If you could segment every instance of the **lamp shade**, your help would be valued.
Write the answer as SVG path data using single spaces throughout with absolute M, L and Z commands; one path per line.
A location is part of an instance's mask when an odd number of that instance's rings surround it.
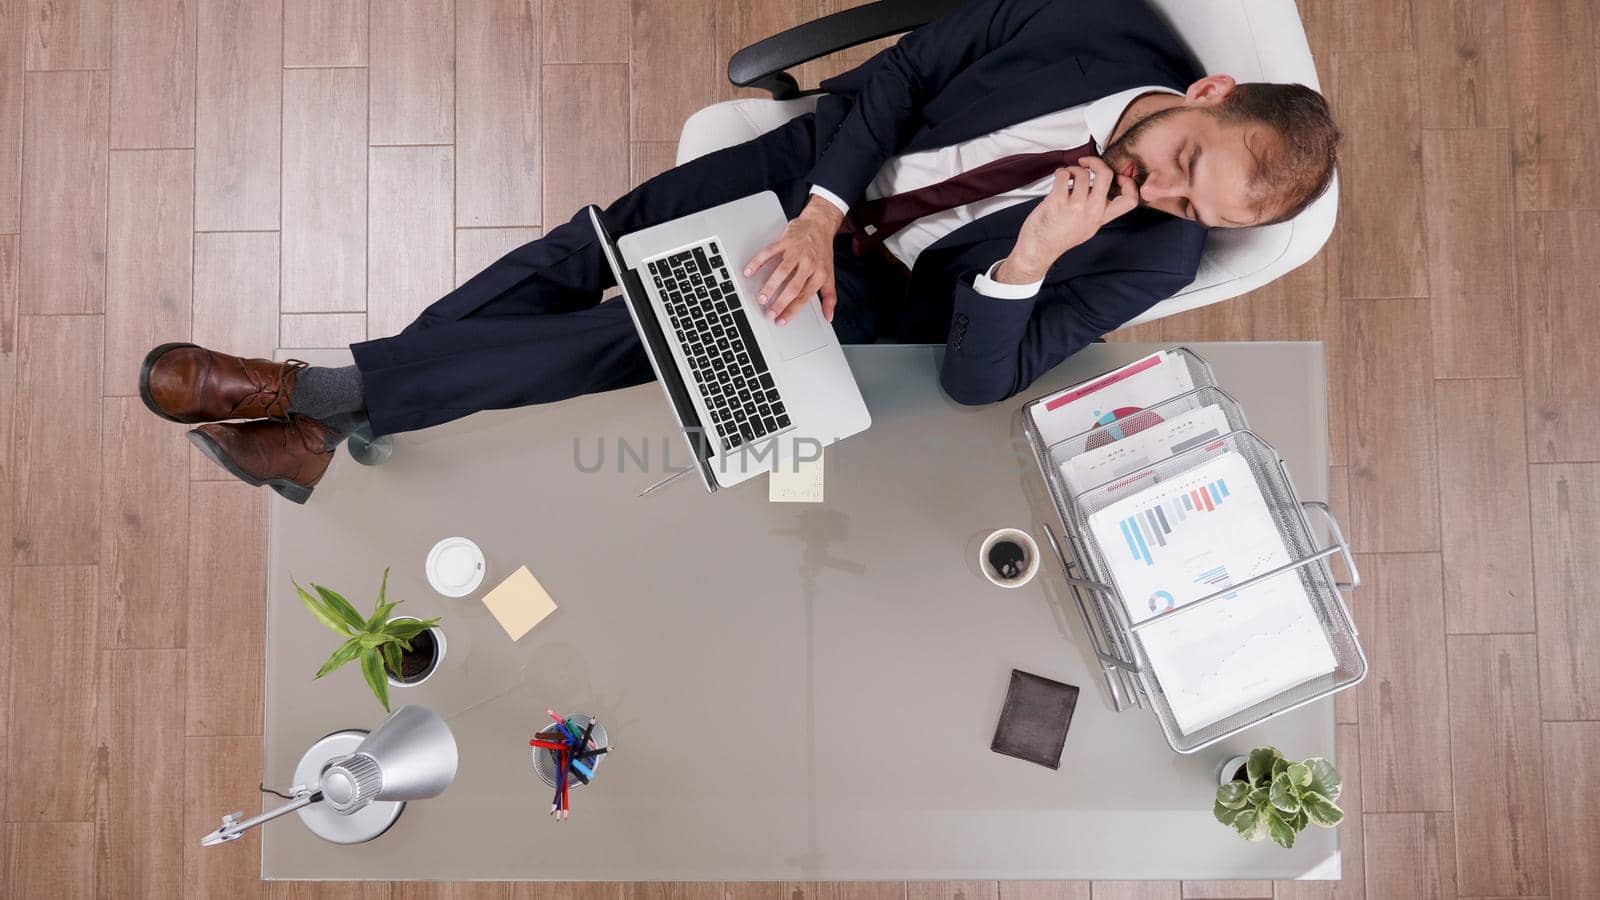
M 457 744 L 449 727 L 436 713 L 423 707 L 409 705 L 398 709 L 373 731 L 348 755 L 331 760 L 321 775 L 321 789 L 326 800 L 339 812 L 348 814 L 374 801 L 406 801 L 433 797 L 443 792 L 454 780 L 458 764 Z

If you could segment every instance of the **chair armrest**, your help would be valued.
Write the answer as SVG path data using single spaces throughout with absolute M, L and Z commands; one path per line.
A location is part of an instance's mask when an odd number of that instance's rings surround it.
M 868 4 L 844 10 L 786 30 L 741 49 L 730 58 L 727 69 L 730 82 L 736 86 L 766 89 L 776 100 L 788 99 L 800 95 L 798 84 L 785 70 L 828 54 L 887 36 L 904 33 L 938 18 L 968 0 L 878 0 Z

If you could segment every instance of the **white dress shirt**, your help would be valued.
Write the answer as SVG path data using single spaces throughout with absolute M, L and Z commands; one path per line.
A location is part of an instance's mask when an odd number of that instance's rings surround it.
M 864 199 L 871 200 L 915 190 L 950 178 L 1006 156 L 1074 148 L 1093 140 L 1097 153 L 1103 153 L 1122 114 L 1135 99 L 1149 93 L 1183 94 L 1163 86 L 1146 86 L 1126 90 L 1092 102 L 1059 110 L 953 145 L 890 157 L 867 188 Z M 919 218 L 885 240 L 885 247 L 910 270 L 920 254 L 935 242 L 969 222 L 1049 192 L 1054 174 L 1010 191 Z M 1025 299 L 1037 293 L 1043 281 L 1026 284 L 1008 284 L 992 280 L 994 268 L 976 278 L 973 286 L 980 294 L 1007 299 Z M 810 191 L 848 213 L 848 207 L 838 196 L 818 185 Z

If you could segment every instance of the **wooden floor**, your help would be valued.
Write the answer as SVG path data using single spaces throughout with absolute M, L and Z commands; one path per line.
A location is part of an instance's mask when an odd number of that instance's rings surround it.
M 1343 883 L 1208 883 L 545 886 L 408 884 L 324 887 L 258 883 L 258 841 L 200 852 L 196 842 L 223 811 L 254 807 L 259 769 L 264 497 L 190 455 L 179 428 L 150 417 L 135 396 L 136 362 L 153 342 L 187 339 L 259 356 L 279 345 L 333 345 L 388 333 L 497 254 L 667 166 L 685 116 L 733 93 L 721 75 L 733 49 L 849 0 L 470 0 L 0 0 L 0 511 L 0 769 L 0 894 L 13 897 L 504 897 L 813 898 L 1390 898 L 1600 897 L 1600 510 L 1600 102 L 1596 79 L 1600 8 L 1588 0 L 1301 0 L 1322 77 L 1346 132 L 1341 220 L 1329 249 L 1296 273 L 1248 297 L 1138 330 L 1142 338 L 1325 340 L 1331 366 L 1335 497 L 1367 579 L 1354 604 L 1373 669 L 1365 685 L 1340 697 L 1338 754 L 1347 779 Z M 806 67 L 806 81 L 866 55 Z

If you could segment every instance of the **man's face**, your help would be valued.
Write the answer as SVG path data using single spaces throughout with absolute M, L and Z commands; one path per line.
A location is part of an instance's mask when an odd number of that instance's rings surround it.
M 1198 222 L 1208 227 L 1240 227 L 1252 225 L 1269 217 L 1255 188 L 1256 158 L 1250 147 L 1268 138 L 1260 126 L 1227 122 L 1212 113 L 1206 104 L 1195 104 L 1187 98 L 1184 104 L 1156 112 L 1135 124 L 1108 147 L 1103 158 L 1117 173 L 1130 175 L 1139 186 L 1140 204 Z

